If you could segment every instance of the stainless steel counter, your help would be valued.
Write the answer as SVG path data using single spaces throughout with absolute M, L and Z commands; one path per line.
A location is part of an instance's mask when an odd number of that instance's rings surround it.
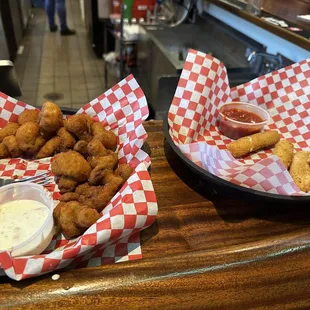
M 249 64 L 246 57 L 247 48 L 253 51 L 261 51 L 265 48 L 261 45 L 210 16 L 198 20 L 197 24 L 183 24 L 174 28 L 161 28 L 157 26 L 141 26 L 140 36 L 138 44 L 138 59 L 137 78 L 145 92 L 151 109 L 155 112 L 155 117 L 158 118 L 158 112 L 163 113 L 168 109 L 180 74 L 189 49 L 194 49 L 211 54 L 223 62 L 228 70 L 238 82 L 244 82 L 255 77 Z

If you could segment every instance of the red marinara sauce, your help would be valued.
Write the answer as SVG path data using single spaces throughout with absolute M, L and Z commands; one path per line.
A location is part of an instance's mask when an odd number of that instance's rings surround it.
M 263 127 L 262 123 L 264 122 L 264 119 L 260 116 L 252 112 L 237 108 L 230 107 L 222 110 L 219 119 L 219 129 L 221 133 L 228 137 L 232 139 L 238 139 L 242 137 L 250 135 L 261 131 Z
M 248 123 L 259 123 L 264 121 L 262 118 L 254 113 L 239 109 L 235 108 L 234 108 L 222 112 L 223 115 L 228 118 L 239 122 Z

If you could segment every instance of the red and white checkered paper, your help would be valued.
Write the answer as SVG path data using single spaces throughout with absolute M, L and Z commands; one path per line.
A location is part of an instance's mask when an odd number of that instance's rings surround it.
M 96 266 L 107 263 L 114 263 L 142 258 L 139 232 L 152 224 L 157 214 L 157 202 L 153 186 L 147 169 L 150 164 L 150 158 L 141 148 L 147 137 L 147 134 L 142 124 L 148 115 L 148 109 L 146 99 L 141 89 L 133 76 L 129 76 L 112 88 L 80 109 L 77 113 L 86 113 L 91 116 L 97 121 L 102 122 L 106 129 L 112 130 L 118 137 L 118 151 L 120 163 L 128 163 L 134 168 L 134 172 L 121 189 L 112 199 L 106 208 L 102 211 L 100 219 L 81 236 L 73 240 L 67 240 L 61 235 L 54 238 L 46 250 L 40 255 L 12 258 L 9 252 L 0 252 L 0 265 L 6 275 L 15 280 L 20 280 L 37 276 L 63 268 L 77 266 Z M 40 160 L 27 160 L 19 158 L 0 160 L 0 177 L 26 176 L 38 174 L 44 171 L 50 171 L 51 157 Z M 17 117 L 24 109 L 33 107 L 25 104 L 0 92 L 0 128 L 8 122 L 17 121 Z M 53 195 L 56 204 L 60 194 L 52 176 L 52 184 L 48 189 Z
M 219 109 L 223 104 L 233 101 L 238 101 L 258 105 L 270 112 L 271 118 L 265 130 L 277 130 L 283 138 L 287 139 L 293 143 L 296 151 L 303 150 L 309 150 L 310 146 L 310 58 L 290 66 L 257 78 L 243 85 L 230 89 L 226 68 L 219 60 L 211 56 L 191 49 L 188 55 L 169 111 L 168 120 L 170 128 L 170 134 L 174 142 L 187 157 L 201 167 L 215 175 L 238 185 L 265 192 L 284 195 L 306 195 L 294 183 L 289 173 L 278 158 L 272 154 L 272 150 L 264 150 L 251 155 L 241 160 L 235 160 L 225 146 L 232 141 L 220 133 L 216 125 Z

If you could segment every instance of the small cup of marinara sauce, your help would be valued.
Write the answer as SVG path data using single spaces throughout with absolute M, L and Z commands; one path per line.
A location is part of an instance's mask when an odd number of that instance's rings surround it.
M 219 110 L 218 125 L 220 132 L 226 136 L 232 139 L 239 139 L 239 138 L 257 133 L 263 130 L 264 126 L 266 125 L 270 118 L 270 116 L 268 112 L 258 106 L 247 103 L 237 102 L 233 102 L 226 104 L 222 105 Z

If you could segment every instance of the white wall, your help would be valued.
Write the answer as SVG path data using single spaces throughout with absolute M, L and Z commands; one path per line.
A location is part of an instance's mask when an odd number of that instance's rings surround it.
M 279 53 L 293 61 L 298 62 L 305 59 L 310 58 L 310 52 L 282 38 L 277 36 L 272 33 L 229 12 L 213 4 L 208 4 L 205 8 L 206 12 L 214 17 L 230 26 L 267 47 L 267 52 L 273 54 Z

